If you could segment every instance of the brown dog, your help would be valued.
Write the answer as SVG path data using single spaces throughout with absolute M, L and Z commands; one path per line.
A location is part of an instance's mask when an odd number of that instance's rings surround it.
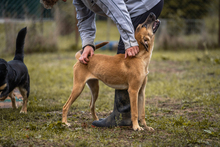
M 137 28 L 135 33 L 135 37 L 138 42 L 139 46 L 139 53 L 135 57 L 131 57 L 125 58 L 123 54 L 119 54 L 112 56 L 96 54 L 91 58 L 86 66 L 78 61 L 73 67 L 74 77 L 73 83 L 74 83 L 71 95 L 66 103 L 63 107 L 62 122 L 69 126 L 70 125 L 67 121 L 67 114 L 70 107 L 74 101 L 75 101 L 82 91 L 86 83 L 89 87 L 91 91 L 92 95 L 90 105 L 91 112 L 94 120 L 99 120 L 95 112 L 95 103 L 98 97 L 99 87 L 98 79 L 107 85 L 115 89 L 128 89 L 131 107 L 131 119 L 134 130 L 143 130 L 143 128 L 139 126 L 138 121 L 149 131 L 153 131 L 154 129 L 146 125 L 145 116 L 145 87 L 147 80 L 148 68 L 153 50 L 155 33 L 159 27 L 160 21 L 156 20 L 156 16 L 152 13 L 151 13 L 143 24 L 140 24 Z M 81 53 L 80 51 L 75 54 L 77 59 L 80 57 Z M 97 46 L 97 48 L 107 43 L 104 43 Z

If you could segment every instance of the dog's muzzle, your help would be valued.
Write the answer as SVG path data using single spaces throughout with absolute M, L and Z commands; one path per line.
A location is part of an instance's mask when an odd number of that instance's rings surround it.
M 155 20 L 152 27 L 153 31 L 153 33 L 157 33 L 156 32 L 160 25 L 160 20 L 158 19 L 156 20 Z

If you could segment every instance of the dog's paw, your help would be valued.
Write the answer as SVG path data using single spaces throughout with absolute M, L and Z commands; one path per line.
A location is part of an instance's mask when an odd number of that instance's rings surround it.
M 146 126 L 145 128 L 149 131 L 152 132 L 156 131 L 151 127 Z
M 21 110 L 20 113 L 27 114 L 27 111 Z
M 144 127 L 147 131 L 154 132 L 154 129 L 151 127 L 149 127 L 145 124 L 147 123 L 144 123 Z
M 12 105 L 13 110 L 14 109 L 18 109 L 17 105 Z
M 145 130 L 143 128 L 138 125 L 139 126 L 133 126 L 133 130 L 136 131 L 140 131 Z
M 71 127 L 71 124 L 66 122 L 65 124 L 64 122 L 65 126 L 70 127 Z

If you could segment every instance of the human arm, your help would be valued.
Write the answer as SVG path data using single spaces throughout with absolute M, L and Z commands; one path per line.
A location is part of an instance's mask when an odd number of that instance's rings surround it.
M 129 55 L 131 57 L 136 55 L 139 51 L 139 47 L 138 46 L 134 46 L 132 47 L 131 47 L 125 50 L 125 57 L 126 59 Z
M 130 15 L 128 11 L 125 3 L 124 0 L 107 0 L 109 1 L 103 0 L 95 0 L 96 4 L 101 8 L 104 13 L 114 21 L 117 26 L 118 29 L 125 46 L 125 57 L 130 56 L 135 56 L 139 51 L 138 44 L 134 36 L 134 27 L 131 20 Z
M 93 47 L 92 47 L 88 45 L 89 46 L 85 46 L 85 47 L 82 54 L 79 59 L 80 62 L 84 64 L 87 64 L 89 61 L 88 56 L 89 58 L 89 54 L 91 58 L 94 54 L 94 50 Z
M 91 57 L 93 56 L 95 47 L 94 46 L 94 42 L 96 29 L 95 20 L 95 13 L 88 9 L 81 1 L 77 0 L 73 0 L 73 3 L 76 9 L 78 22 L 77 27 L 78 25 L 78 30 L 79 30 L 82 42 L 83 53 L 79 59 L 80 62 L 84 64 L 87 64 L 89 60 L 88 58 L 89 54 Z
M 112 0 L 108 1 L 102 0 L 98 0 L 100 1 L 95 1 L 95 4 L 109 17 L 115 22 L 117 26 L 122 39 L 125 45 L 125 58 L 128 56 L 135 56 L 139 51 L 138 44 L 134 36 L 134 30 L 129 13 L 123 0 Z M 79 58 L 80 62 L 84 63 L 84 64 L 88 62 L 88 60 L 87 55 L 92 54 L 94 54 L 94 51 L 84 46 L 89 45 L 90 45 L 94 47 L 95 31 L 96 31 L 95 20 L 95 13 L 90 10 L 79 0 L 73 0 L 73 3 L 76 8 L 77 13 L 78 25 L 79 30 L 82 41 L 82 44 L 83 48 L 85 47 L 84 51 L 81 57 L 82 58 Z M 89 8 L 93 10 L 93 7 Z
M 82 42 L 82 48 L 83 48 L 87 45 L 93 46 L 94 48 L 94 42 L 96 30 L 95 17 L 95 13 L 88 9 L 82 2 L 83 1 L 77 0 L 73 0 L 73 3 L 76 9 L 76 11 L 77 15 L 76 15 L 78 22 L 77 24 L 80 35 Z

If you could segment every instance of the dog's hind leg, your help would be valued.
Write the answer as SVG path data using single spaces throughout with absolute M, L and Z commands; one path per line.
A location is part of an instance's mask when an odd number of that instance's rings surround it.
M 20 91 L 23 98 L 23 103 L 22 108 L 20 112 L 21 113 L 27 113 L 27 108 L 28 96 L 28 92 L 25 88 L 21 87 L 19 87 L 19 91 Z
M 12 107 L 13 109 L 17 109 L 17 107 L 15 98 L 14 89 L 9 95 L 10 99 L 11 97 Z
M 154 131 L 154 129 L 152 128 L 147 126 L 145 119 L 145 89 L 147 81 L 147 76 L 144 81 L 140 90 L 139 90 L 138 105 L 138 119 L 140 120 L 141 126 L 142 124 L 145 128 L 146 129 L 149 131 Z
M 28 74 L 26 81 L 26 82 L 27 83 L 22 86 L 18 87 L 21 94 L 23 98 L 23 103 L 22 108 L 20 112 L 21 113 L 27 113 L 27 107 L 28 99 L 30 91 L 30 78 Z
M 81 93 L 83 91 L 85 84 L 85 82 L 74 82 L 73 88 L 71 94 L 68 99 L 64 106 L 63 105 L 62 118 L 62 122 L 66 124 L 67 126 L 71 126 L 69 125 L 71 124 L 67 123 L 67 117 L 68 111 L 73 102 L 74 102 Z
M 90 89 L 92 96 L 91 95 L 90 108 L 91 112 L 94 120 L 98 120 L 98 118 L 95 112 L 95 103 L 98 97 L 99 89 L 99 81 L 96 79 L 90 79 L 92 80 L 88 80 L 87 83 L 87 84 Z

